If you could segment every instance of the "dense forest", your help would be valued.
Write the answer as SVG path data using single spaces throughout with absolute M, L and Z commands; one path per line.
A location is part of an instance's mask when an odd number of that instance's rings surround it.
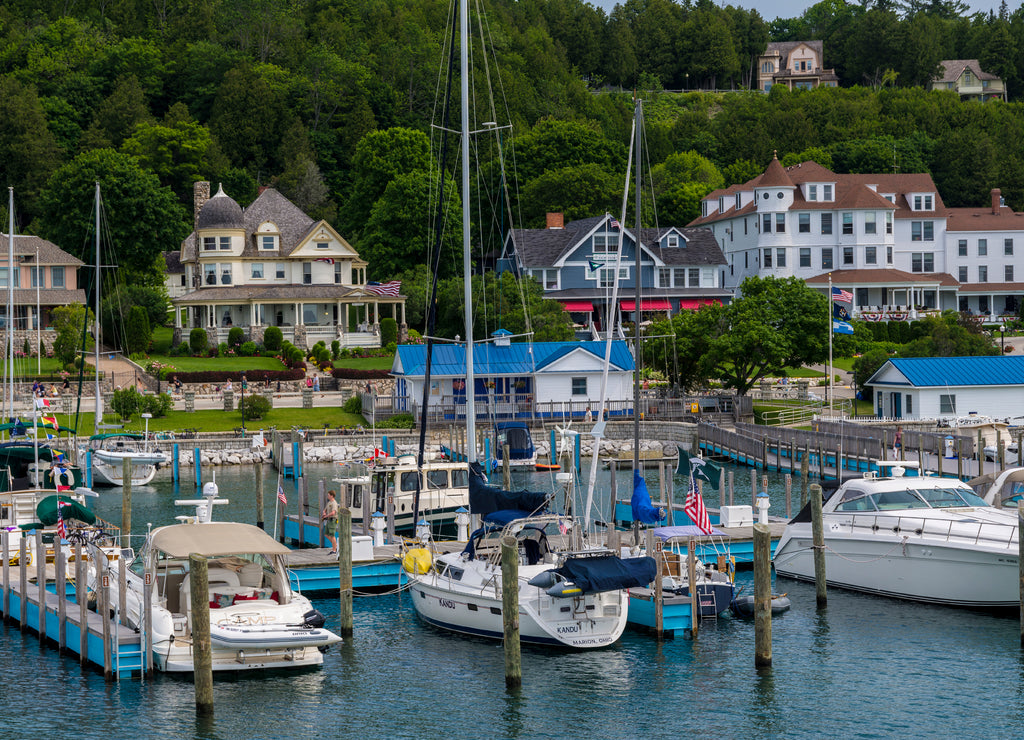
M 371 278 L 388 279 L 426 259 L 428 203 L 437 181 L 432 156 L 452 8 L 440 0 L 14 0 L 0 6 L 0 172 L 15 191 L 18 230 L 44 235 L 74 254 L 88 258 L 93 182 L 102 183 L 106 226 L 118 247 L 118 265 L 137 284 L 159 285 L 163 251 L 176 248 L 191 226 L 192 182 L 207 178 L 245 205 L 262 185 L 274 185 L 313 216 L 329 219 L 371 263 Z M 983 204 L 991 187 L 1000 187 L 1013 208 L 1024 207 L 1024 107 L 1017 103 L 962 104 L 952 92 L 928 92 L 923 87 L 942 58 L 974 58 L 1007 80 L 1012 99 L 1024 92 L 1024 9 L 970 17 L 956 0 L 851 3 L 824 0 L 798 18 L 766 22 L 756 12 L 700 1 L 629 0 L 608 13 L 580 0 L 493 0 L 474 4 L 474 35 L 484 37 L 491 54 L 473 53 L 473 88 L 496 90 L 495 112 L 509 177 L 509 205 L 498 209 L 527 226 L 541 225 L 545 211 L 563 211 L 569 219 L 618 208 L 632 108 L 631 96 L 617 87 L 642 89 L 647 108 L 646 134 L 660 223 L 686 223 L 696 215 L 699 199 L 712 189 L 756 176 L 776 151 L 785 162 L 813 159 L 839 172 L 931 171 L 946 205 Z M 836 67 L 842 88 L 791 93 L 777 86 L 767 95 L 747 90 L 757 57 L 768 40 L 824 39 L 826 65 Z M 475 189 L 498 191 L 497 146 L 489 146 Z M 481 229 L 478 238 L 483 248 L 501 237 Z

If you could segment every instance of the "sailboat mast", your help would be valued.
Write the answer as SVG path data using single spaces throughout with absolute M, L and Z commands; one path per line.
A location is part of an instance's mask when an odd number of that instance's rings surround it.
M 100 285 L 101 281 L 100 264 L 100 183 L 96 180 L 95 185 L 95 291 L 94 304 L 95 308 L 94 325 L 95 360 L 94 387 L 95 399 L 94 434 L 99 434 L 100 424 L 102 413 L 99 373 L 100 341 Z
M 6 358 L 8 362 L 7 416 L 9 421 L 13 421 L 14 415 L 14 378 L 13 321 L 13 293 L 15 264 L 14 259 L 14 204 L 13 187 L 9 187 L 9 230 L 8 253 L 7 298 L 6 318 L 7 322 L 7 351 Z
M 640 461 L 640 407 L 641 315 L 642 306 L 641 286 L 642 282 L 641 267 L 641 147 L 641 142 L 643 129 L 642 110 L 642 101 L 638 95 L 635 106 L 635 115 L 636 121 L 635 132 L 636 140 L 634 149 L 635 163 L 635 264 L 634 273 L 635 295 L 634 350 L 634 409 L 633 470 L 641 474 Z
M 464 300 L 465 312 L 467 413 L 466 420 L 467 461 L 471 464 L 476 461 L 475 406 L 475 380 L 473 350 L 473 325 L 470 239 L 469 162 L 469 127 L 468 0 L 459 0 L 460 22 L 460 72 L 462 181 L 463 250 Z

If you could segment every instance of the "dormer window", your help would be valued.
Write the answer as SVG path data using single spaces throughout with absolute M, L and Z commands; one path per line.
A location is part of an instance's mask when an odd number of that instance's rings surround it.
M 325 250 L 329 248 L 329 243 L 324 241 L 325 242 L 321 242 L 320 241 L 316 242 L 316 249 L 321 250 Z
M 203 237 L 203 251 L 211 251 L 216 250 L 217 246 L 217 237 Z
M 262 250 L 273 250 L 277 249 L 277 236 L 264 235 L 259 238 L 259 248 Z
M 666 237 L 666 246 L 669 248 L 677 248 L 679 245 L 679 239 L 678 235 L 673 234 Z
M 740 193 L 736 193 L 735 198 L 735 207 L 737 210 L 741 208 L 741 201 L 742 201 Z
M 817 201 L 817 185 L 811 183 L 808 187 L 807 200 L 810 201 Z
M 823 191 L 823 195 L 822 200 L 826 202 L 831 202 L 833 199 L 833 186 L 830 184 L 826 184 L 822 186 Z
M 231 248 L 231 238 L 228 236 L 221 236 L 219 239 L 219 249 L 222 251 L 229 251 Z

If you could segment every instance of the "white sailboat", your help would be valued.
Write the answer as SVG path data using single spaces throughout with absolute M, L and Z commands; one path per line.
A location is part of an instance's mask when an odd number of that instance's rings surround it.
M 404 560 L 416 611 L 427 623 L 455 632 L 499 639 L 503 636 L 502 609 L 502 578 L 499 544 L 503 536 L 513 537 L 518 544 L 519 560 L 518 600 L 520 637 L 525 642 L 581 648 L 605 647 L 619 639 L 626 625 L 628 598 L 626 588 L 648 583 L 654 576 L 654 561 L 649 558 L 623 560 L 605 548 L 591 547 L 586 540 L 586 528 L 571 517 L 548 513 L 548 494 L 526 491 L 515 493 L 489 487 L 476 460 L 471 276 L 469 252 L 469 225 L 468 2 L 460 0 L 460 49 L 462 129 L 462 187 L 465 307 L 467 408 L 466 413 L 471 514 L 481 517 L 482 526 L 471 535 L 464 551 L 434 557 L 425 547 L 408 551 Z M 559 478 L 568 489 L 573 487 L 572 473 L 560 473 Z M 421 440 L 426 422 L 421 420 Z

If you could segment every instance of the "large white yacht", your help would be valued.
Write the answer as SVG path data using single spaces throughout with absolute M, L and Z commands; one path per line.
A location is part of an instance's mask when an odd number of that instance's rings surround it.
M 979 608 L 1017 608 L 1019 600 L 1017 511 L 995 508 L 976 495 L 968 485 L 955 479 L 921 475 L 916 463 L 876 461 L 877 471 L 865 472 L 864 477 L 847 481 L 822 505 L 827 584 L 833 586 L 916 601 Z M 774 562 L 778 575 L 805 580 L 814 580 L 812 528 L 809 504 L 789 523 L 775 551 Z

